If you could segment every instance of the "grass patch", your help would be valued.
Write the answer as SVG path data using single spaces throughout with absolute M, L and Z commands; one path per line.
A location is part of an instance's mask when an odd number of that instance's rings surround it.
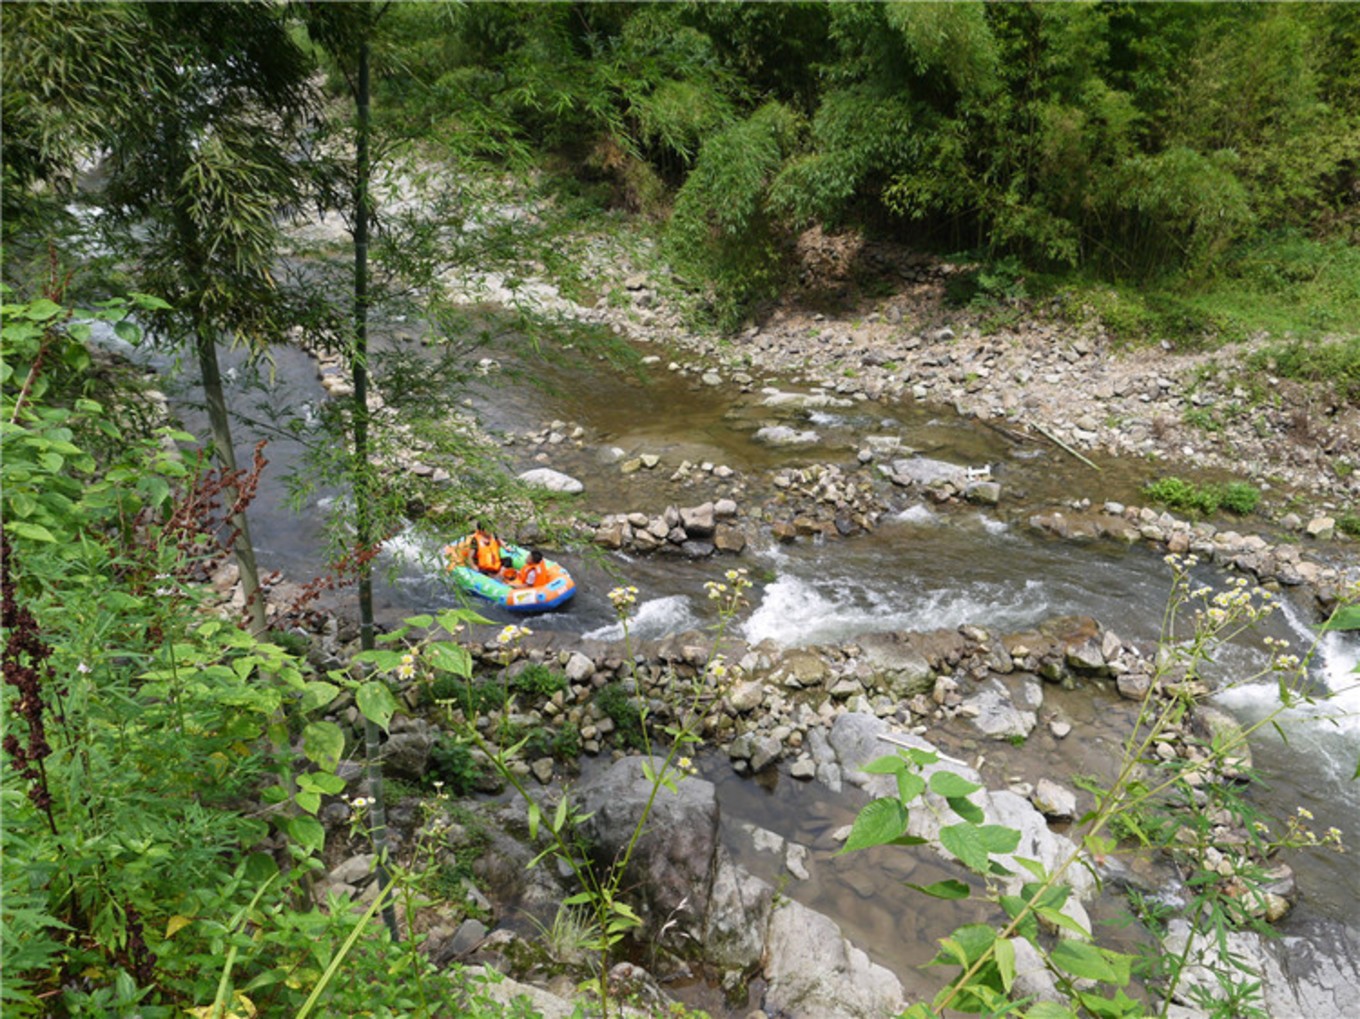
M 426 779 L 431 782 L 438 781 L 443 782 L 451 794 L 459 797 L 468 795 L 475 791 L 482 774 L 471 747 L 466 741 L 447 735 L 442 735 L 431 748 Z
M 1135 346 L 1165 340 L 1180 349 L 1208 349 L 1263 333 L 1290 340 L 1308 351 L 1308 342 L 1333 334 L 1353 333 L 1360 318 L 1360 249 L 1338 241 L 1320 241 L 1293 234 L 1278 234 L 1236 248 L 1214 264 L 1213 275 L 1189 279 L 1178 276 L 1129 284 L 1073 275 L 1052 281 L 1062 314 L 1070 320 L 1101 322 L 1116 340 Z M 1351 349 L 1354 340 L 1336 345 Z
M 566 689 L 568 685 L 567 676 L 541 663 L 529 663 L 509 681 L 513 690 L 528 697 L 538 699 L 551 697 L 555 694 Z
M 1260 500 L 1260 490 L 1247 482 L 1232 482 L 1224 484 L 1197 484 L 1174 477 L 1165 477 L 1149 483 L 1143 489 L 1148 498 L 1171 509 L 1211 515 L 1222 509 L 1238 515 L 1247 515 L 1254 511 Z
M 611 683 L 601 688 L 595 695 L 595 701 L 599 707 L 615 724 L 614 738 L 617 743 L 626 748 L 642 749 L 645 745 L 642 712 L 634 696 L 619 683 Z
M 1247 363 L 1250 368 L 1302 382 L 1329 384 L 1335 386 L 1340 397 L 1348 401 L 1360 400 L 1360 336 L 1336 341 L 1320 341 L 1308 342 L 1296 340 L 1271 345 L 1249 357 Z

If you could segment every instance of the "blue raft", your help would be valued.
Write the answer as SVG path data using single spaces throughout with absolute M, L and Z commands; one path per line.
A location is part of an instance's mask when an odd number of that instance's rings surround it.
M 554 561 L 545 558 L 543 562 L 553 578 L 542 586 L 526 587 L 513 585 L 498 577 L 485 574 L 468 564 L 472 541 L 470 534 L 443 548 L 448 560 L 448 573 L 458 588 L 483 598 L 511 612 L 524 613 L 540 613 L 559 608 L 571 599 L 577 589 L 574 580 L 566 569 Z M 508 543 L 501 543 L 501 560 L 519 570 L 523 568 L 530 550 Z

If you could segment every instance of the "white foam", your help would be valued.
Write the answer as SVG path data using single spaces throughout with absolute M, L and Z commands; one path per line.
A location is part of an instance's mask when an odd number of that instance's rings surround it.
M 893 519 L 907 524 L 938 526 L 945 522 L 924 504 L 917 504 L 901 511 Z
M 851 581 L 822 578 L 813 583 L 787 573 L 765 588 L 760 601 L 742 627 L 743 636 L 752 645 L 766 639 L 784 648 L 836 642 L 867 632 L 920 631 L 977 623 L 1002 628 L 1024 626 L 1043 618 L 1049 609 L 1039 582 L 1027 581 L 1020 592 L 998 584 L 974 584 L 962 588 L 899 592 L 890 596 Z
M 640 603 L 628 621 L 628 633 L 634 639 L 644 640 L 660 638 L 672 633 L 698 628 L 703 623 L 694 612 L 688 597 L 683 595 L 674 595 L 661 598 L 648 600 Z M 614 622 L 583 634 L 583 638 L 617 642 L 625 637 L 622 623 Z
M 976 519 L 980 524 L 983 530 L 989 534 L 995 535 L 1004 533 L 1010 530 L 1009 526 L 1006 522 L 978 512 Z

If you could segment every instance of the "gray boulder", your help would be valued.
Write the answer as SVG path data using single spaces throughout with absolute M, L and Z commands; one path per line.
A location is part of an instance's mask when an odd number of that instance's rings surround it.
M 670 919 L 676 919 L 684 927 L 694 929 L 706 912 L 716 860 L 719 812 L 714 787 L 711 782 L 693 777 L 681 777 L 676 793 L 664 788 L 657 790 L 650 815 L 633 851 L 624 885 L 639 888 L 640 912 L 653 936 Z M 643 773 L 643 757 L 626 757 L 615 763 L 609 770 L 577 787 L 577 795 L 582 810 L 592 815 L 580 827 L 601 862 L 611 864 L 628 845 L 652 793 L 652 784 Z M 662 760 L 653 758 L 652 767 L 659 769 Z
M 778 447 L 815 444 L 821 439 L 817 431 L 809 430 L 801 431 L 786 425 L 773 425 L 759 428 L 754 436 L 755 441 L 768 445 Z
M 838 926 L 828 918 L 792 900 L 784 900 L 770 915 L 765 975 L 767 987 L 763 1005 L 765 1013 L 807 1019 L 877 1019 L 898 1013 L 904 1006 L 902 984 L 889 970 L 870 961 L 867 955 L 844 938 Z
M 528 485 L 545 489 L 551 491 L 569 494 L 574 494 L 582 492 L 584 487 L 580 481 L 564 473 L 548 468 L 536 468 L 521 473 L 518 477 L 520 481 Z
M 979 685 L 976 693 L 965 699 L 964 706 L 974 713 L 972 723 L 985 735 L 996 740 L 1028 737 L 1037 723 L 1036 711 L 1021 709 L 1014 703 L 1007 687 L 994 677 Z

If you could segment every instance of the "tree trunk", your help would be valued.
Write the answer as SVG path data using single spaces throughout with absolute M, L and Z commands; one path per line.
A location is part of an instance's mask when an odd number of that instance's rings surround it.
M 196 331 L 196 348 L 213 439 L 219 460 L 228 476 L 234 478 L 238 469 L 217 354 L 217 345 L 211 327 L 200 324 Z M 246 514 L 243 509 L 232 514 L 227 521 L 237 532 L 234 549 L 252 633 L 260 637 L 267 628 L 264 600 L 260 587 L 258 570 Z M 240 488 L 233 483 L 230 487 L 234 503 L 240 495 Z
M 367 366 L 369 146 L 369 52 L 366 36 L 359 43 L 356 101 L 357 112 L 354 229 L 354 345 L 352 353 L 355 511 L 356 541 L 360 553 L 358 585 L 361 649 L 370 651 L 375 647 L 371 560 L 363 554 L 373 542 L 370 496 L 371 486 L 368 433 L 369 415 L 367 400 L 368 378 Z M 366 717 L 365 726 L 368 790 L 373 801 L 371 813 L 371 837 L 377 861 L 376 875 L 380 895 L 388 886 L 385 804 L 383 793 L 378 725 Z M 394 942 L 400 940 L 393 907 L 389 902 L 381 911 Z

